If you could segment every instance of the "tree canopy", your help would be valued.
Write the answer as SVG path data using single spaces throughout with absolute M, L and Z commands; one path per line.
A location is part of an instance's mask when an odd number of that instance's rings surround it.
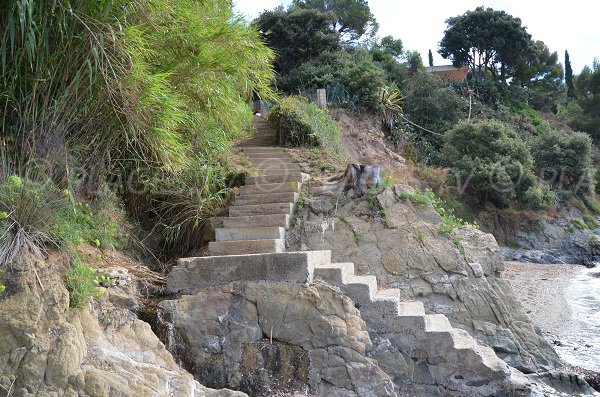
M 294 0 L 294 5 L 299 8 L 310 9 L 314 9 L 331 15 L 331 28 L 339 33 L 343 41 L 348 42 L 360 40 L 363 36 L 372 37 L 378 32 L 378 24 L 370 10 L 367 0 Z
M 488 71 L 495 80 L 507 81 L 509 70 L 517 65 L 530 46 L 531 37 L 521 24 L 521 20 L 510 15 L 503 11 L 494 10 L 490 8 L 479 7 L 472 11 L 468 11 L 462 15 L 446 19 L 447 28 L 439 45 L 439 52 L 445 59 L 451 59 L 455 67 L 469 65 L 477 80 L 484 79 Z

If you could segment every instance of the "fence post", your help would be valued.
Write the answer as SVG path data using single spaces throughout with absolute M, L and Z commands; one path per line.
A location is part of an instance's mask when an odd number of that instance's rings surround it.
M 327 100 L 326 93 L 326 89 L 317 89 L 317 98 L 316 103 L 319 108 L 326 108 L 327 106 Z

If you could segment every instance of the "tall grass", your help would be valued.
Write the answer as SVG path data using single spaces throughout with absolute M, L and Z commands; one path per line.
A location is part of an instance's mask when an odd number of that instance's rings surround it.
M 19 164 L 44 164 L 44 172 L 51 177 L 59 190 L 68 187 L 69 165 L 77 165 L 83 177 L 82 190 L 116 175 L 128 179 L 131 175 L 150 174 L 150 178 L 135 180 L 141 184 L 159 179 L 172 181 L 187 190 L 185 170 L 196 169 L 203 164 L 218 162 L 229 149 L 231 141 L 244 137 L 252 118 L 248 102 L 254 92 L 268 98 L 274 96 L 271 88 L 273 52 L 260 42 L 258 34 L 232 11 L 230 0 L 8 0 L 0 5 L 0 80 L 2 87 L 0 98 L 0 143 L 13 149 Z M 193 200 L 187 200 L 188 205 L 198 205 L 196 213 L 203 217 L 212 212 L 222 194 L 222 184 L 199 178 L 195 183 L 203 183 Z M 164 193 L 155 191 L 156 186 L 170 187 L 165 183 L 148 186 L 147 211 L 162 214 L 155 218 L 167 226 L 181 224 L 181 213 L 165 210 Z M 170 241 L 178 241 L 188 228 L 172 228 Z M 140 213 L 140 208 L 128 208 L 134 214 Z M 129 192 L 122 191 L 128 202 L 139 203 L 128 199 Z M 225 172 L 224 164 L 214 169 Z

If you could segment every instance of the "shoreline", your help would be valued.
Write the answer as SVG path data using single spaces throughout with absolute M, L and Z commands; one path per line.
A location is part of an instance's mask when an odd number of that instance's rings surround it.
M 567 299 L 566 294 L 572 291 L 573 284 L 587 268 L 583 265 L 561 264 L 542 264 L 506 261 L 502 277 L 510 283 L 515 295 L 533 324 L 541 329 L 543 335 L 553 346 L 563 361 L 563 366 L 557 369 L 580 374 L 596 390 L 600 390 L 600 372 L 596 368 L 590 369 L 572 359 L 580 355 L 594 355 L 586 350 L 595 347 L 583 340 L 579 334 L 581 324 L 575 319 L 580 313 L 575 313 L 572 306 Z

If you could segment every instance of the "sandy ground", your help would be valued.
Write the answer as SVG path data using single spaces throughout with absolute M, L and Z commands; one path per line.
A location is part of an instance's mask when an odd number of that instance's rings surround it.
M 571 279 L 580 271 L 581 267 L 574 265 L 552 264 L 540 264 L 513 262 L 505 262 L 505 270 L 502 276 L 511 283 L 514 293 L 520 301 L 529 317 L 535 325 L 539 326 L 552 343 L 553 337 L 571 333 L 571 310 L 565 297 L 564 292 Z

